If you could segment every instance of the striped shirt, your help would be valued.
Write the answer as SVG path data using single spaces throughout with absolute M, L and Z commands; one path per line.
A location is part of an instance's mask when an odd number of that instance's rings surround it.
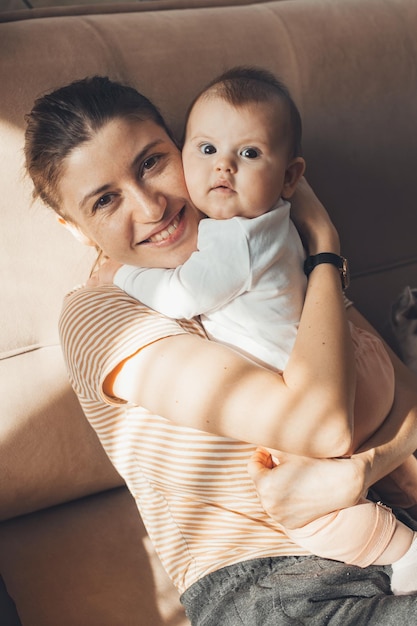
M 264 512 L 246 468 L 255 446 L 178 425 L 139 406 L 106 397 L 102 388 L 106 376 L 122 361 L 147 345 L 165 337 L 187 333 L 195 333 L 206 339 L 202 329 L 196 321 L 175 321 L 147 308 L 114 286 L 103 286 L 95 288 L 79 288 L 70 293 L 65 300 L 60 322 L 61 339 L 70 379 L 86 416 L 97 434 L 108 456 L 125 481 L 136 502 L 146 528 L 165 569 L 180 593 L 204 575 L 223 567 L 248 559 L 306 553 L 286 536 L 281 527 Z

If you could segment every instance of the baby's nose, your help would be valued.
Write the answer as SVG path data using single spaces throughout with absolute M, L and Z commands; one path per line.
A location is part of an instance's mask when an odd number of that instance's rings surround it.
M 219 157 L 216 163 L 216 170 L 219 171 L 228 171 L 233 172 L 236 168 L 236 166 L 234 161 L 231 157 L 223 155 L 224 156 L 219 156 Z

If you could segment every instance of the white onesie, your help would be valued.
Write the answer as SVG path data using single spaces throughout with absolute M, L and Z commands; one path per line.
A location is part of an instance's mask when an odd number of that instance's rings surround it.
M 284 369 L 295 340 L 306 291 L 306 278 L 303 271 L 304 251 L 299 235 L 290 217 L 290 203 L 281 199 L 272 210 L 256 218 L 235 217 L 227 220 L 202 219 L 199 226 L 197 249 L 185 263 L 175 269 L 141 268 L 123 265 L 116 274 L 113 282 L 130 295 L 150 307 L 169 317 L 177 319 L 191 319 L 199 314 L 208 337 L 239 349 L 243 353 L 278 370 Z

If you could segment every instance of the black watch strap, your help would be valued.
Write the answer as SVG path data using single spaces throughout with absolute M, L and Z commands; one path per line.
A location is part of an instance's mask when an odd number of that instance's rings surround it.
M 315 267 L 323 263 L 328 263 L 333 265 L 339 269 L 343 289 L 347 288 L 349 284 L 349 271 L 348 262 L 346 258 L 333 253 L 325 252 L 314 255 L 308 256 L 304 263 L 304 271 L 307 277 L 308 277 Z

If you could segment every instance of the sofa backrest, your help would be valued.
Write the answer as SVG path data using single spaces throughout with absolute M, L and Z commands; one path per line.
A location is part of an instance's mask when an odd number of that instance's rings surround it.
M 115 7 L 65 16 L 65 11 L 32 13 L 31 19 L 3 18 L 0 24 L 0 242 L 1 299 L 0 308 L 0 517 L 6 517 L 117 484 L 121 481 L 108 464 L 68 385 L 57 336 L 57 321 L 64 293 L 87 276 L 92 262 L 92 251 L 81 246 L 57 223 L 53 214 L 38 203 L 31 204 L 31 186 L 23 171 L 24 116 L 37 96 L 72 80 L 97 73 L 132 84 L 157 103 L 179 137 L 187 104 L 208 80 L 233 65 L 254 65 L 268 68 L 287 83 L 301 111 L 304 124 L 304 152 L 307 162 L 307 177 L 325 203 L 341 233 L 343 252 L 351 261 L 352 286 L 348 294 L 368 318 L 389 338 L 387 327 L 390 303 L 405 284 L 417 284 L 417 178 L 415 174 L 417 163 L 417 2 L 410 0 L 288 0 L 226 5 L 208 0 L 205 6 L 187 0 L 156 2 L 119 9 Z

